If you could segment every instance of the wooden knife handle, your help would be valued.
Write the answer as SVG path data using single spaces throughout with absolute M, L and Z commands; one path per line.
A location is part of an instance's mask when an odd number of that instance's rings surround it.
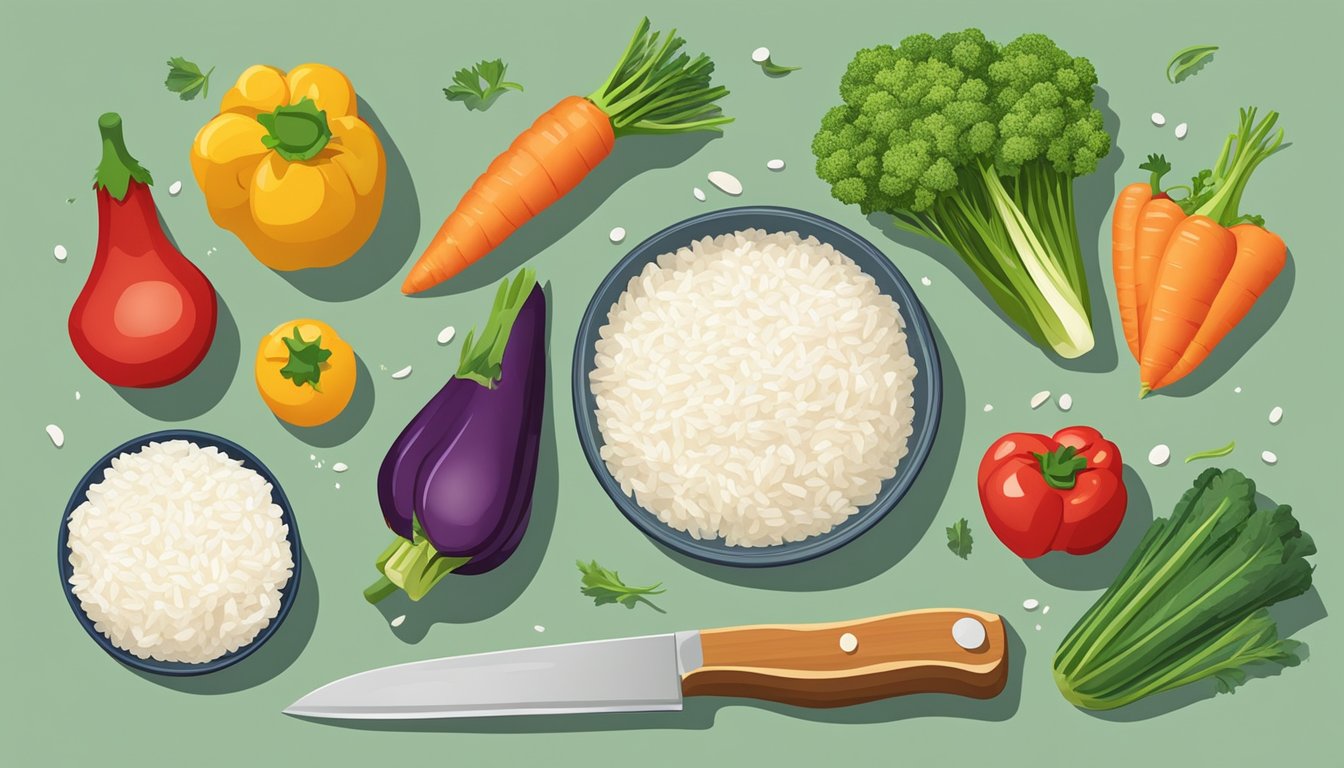
M 854 621 L 803 625 L 770 625 L 704 630 L 700 634 L 703 665 L 682 675 L 684 695 L 739 696 L 809 707 L 838 707 L 913 693 L 946 693 L 984 699 L 997 695 L 1005 686 L 1008 674 L 1007 637 L 1003 620 L 998 614 L 956 609 L 935 609 L 904 612 Z M 984 640 L 977 648 L 965 648 L 954 638 L 953 625 L 964 618 L 977 622 L 984 628 Z M 976 636 L 975 626 L 963 623 L 962 644 Z

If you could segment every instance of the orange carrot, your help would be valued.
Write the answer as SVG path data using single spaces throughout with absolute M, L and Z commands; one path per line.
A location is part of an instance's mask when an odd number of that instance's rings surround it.
M 1234 262 L 1215 298 L 1201 327 L 1178 362 L 1153 388 L 1165 387 L 1184 377 L 1208 357 L 1212 350 L 1243 318 L 1284 267 L 1287 253 L 1286 243 L 1277 235 L 1254 224 L 1239 224 L 1229 230 L 1237 242 Z
M 1138 336 L 1139 316 L 1136 301 L 1134 264 L 1137 228 L 1140 213 L 1144 205 L 1152 199 L 1153 193 L 1150 184 L 1136 183 L 1123 188 L 1116 200 L 1112 223 L 1113 272 L 1116 289 L 1116 299 L 1125 337 L 1129 347 L 1136 360 L 1141 356 Z
M 1181 221 L 1176 227 L 1161 260 L 1143 328 L 1147 330 L 1142 342 L 1140 364 L 1141 396 L 1145 395 L 1170 372 L 1186 352 L 1207 318 L 1211 307 L 1234 264 L 1238 242 L 1230 231 L 1208 216 L 1196 214 Z
M 714 129 L 731 119 L 718 114 L 717 100 L 728 93 L 725 88 L 709 86 L 714 63 L 702 54 L 693 58 L 679 52 L 685 41 L 675 35 L 650 32 L 648 18 L 641 21 L 628 48 L 604 85 L 586 98 L 568 96 L 543 114 L 488 166 L 447 218 L 403 283 L 403 293 L 420 293 L 456 275 L 500 245 L 521 226 L 576 187 L 611 152 L 615 139 L 630 134 L 671 134 Z
M 1168 246 L 1178 225 L 1186 218 L 1186 214 L 1178 204 L 1168 198 L 1155 198 L 1144 204 L 1138 220 L 1134 258 L 1134 278 L 1136 315 L 1138 319 L 1137 340 L 1140 351 L 1138 358 L 1142 363 L 1142 351 L 1147 342 L 1148 330 L 1147 323 L 1164 252 Z

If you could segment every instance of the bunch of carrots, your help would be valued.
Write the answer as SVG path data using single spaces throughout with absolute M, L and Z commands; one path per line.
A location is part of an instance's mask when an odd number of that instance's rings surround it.
M 1130 184 L 1118 195 L 1113 216 L 1113 266 L 1119 311 L 1126 340 L 1140 367 L 1141 397 L 1184 378 L 1208 357 L 1213 348 L 1239 323 L 1282 270 L 1288 257 L 1284 240 L 1265 228 L 1262 217 L 1240 213 L 1241 199 L 1252 172 L 1263 160 L 1283 148 L 1283 130 L 1273 131 L 1279 114 L 1272 111 L 1257 123 L 1255 108 L 1241 110 L 1238 131 L 1228 136 L 1215 166 L 1193 177 L 1191 184 L 1161 188 L 1162 178 L 1172 168 L 1162 155 L 1152 155 L 1139 167 L 1152 173 L 1149 183 Z
M 402 289 L 405 294 L 419 293 L 453 277 L 489 253 L 533 217 L 568 193 L 611 153 L 615 140 L 625 135 L 644 134 L 665 135 L 717 129 L 732 118 L 721 115 L 716 102 L 729 92 L 709 82 L 715 65 L 704 53 L 693 57 L 681 51 L 685 41 L 674 30 L 665 35 L 651 30 L 647 17 L 638 26 L 628 47 L 604 84 L 587 97 L 568 96 L 544 113 L 492 162 L 461 199 L 405 279 Z

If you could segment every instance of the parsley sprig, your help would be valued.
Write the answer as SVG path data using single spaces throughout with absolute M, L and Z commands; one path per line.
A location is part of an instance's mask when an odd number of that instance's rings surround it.
M 577 565 L 582 574 L 581 594 L 593 598 L 595 605 L 614 604 L 621 604 L 632 610 L 641 601 L 662 614 L 663 610 L 647 599 L 648 595 L 662 594 L 661 583 L 643 587 L 631 587 L 623 583 L 617 572 L 604 568 L 594 560 L 588 563 L 578 560 Z
M 442 90 L 449 101 L 461 101 L 470 110 L 483 111 L 491 106 L 501 93 L 507 90 L 523 91 L 523 86 L 519 83 L 503 80 L 508 66 L 500 59 L 482 61 L 470 68 L 459 69 L 454 76 L 452 85 Z
M 179 56 L 170 58 L 167 63 L 170 71 L 164 84 L 168 90 L 177 94 L 182 101 L 189 101 L 195 99 L 198 95 L 208 98 L 208 88 L 210 76 L 214 72 L 214 67 L 203 73 L 198 65 Z

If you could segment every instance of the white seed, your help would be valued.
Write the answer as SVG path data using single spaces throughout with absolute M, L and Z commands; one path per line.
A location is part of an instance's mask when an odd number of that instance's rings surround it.
M 49 424 L 44 429 L 55 447 L 60 448 L 63 446 L 65 439 L 63 431 L 60 427 L 54 424 Z
M 412 372 L 413 368 L 409 365 L 391 374 L 391 377 L 398 380 L 407 378 Z
M 770 50 L 766 47 L 759 47 L 752 52 L 751 57 L 753 62 L 759 64 L 766 62 L 770 59 Z
M 1234 388 L 1234 393 L 1240 394 L 1242 392 L 1242 388 L 1239 386 Z
M 1023 608 L 1028 611 L 1034 611 L 1039 605 L 1039 601 L 1033 598 L 1030 598 L 1023 601 Z
M 839 646 L 842 651 L 847 654 L 855 652 L 858 646 L 858 639 L 854 634 L 847 632 L 841 635 L 839 639 Z
M 694 187 L 692 191 L 693 195 L 697 200 L 702 202 L 706 201 L 706 194 L 702 189 L 698 187 Z
M 1042 614 L 1044 615 L 1049 613 L 1050 608 L 1051 607 L 1047 605 L 1042 608 Z
M 1177 125 L 1174 131 L 1175 136 L 1179 141 L 1185 138 L 1188 132 L 1188 124 L 1183 122 Z
M 59 244 L 54 247 L 53 252 L 54 258 L 59 262 L 66 262 L 68 255 L 67 249 L 62 245 Z
M 1038 631 L 1040 631 L 1042 629 L 1042 625 L 1038 624 L 1035 625 L 1035 630 Z
M 980 621 L 972 617 L 964 617 L 955 621 L 952 627 L 953 638 L 957 645 L 966 650 L 975 650 L 981 648 L 986 640 L 986 629 Z
M 1166 122 L 1165 116 L 1159 112 L 1154 112 L 1151 116 L 1152 123 L 1156 126 L 1164 126 Z
M 334 486 L 336 490 L 340 490 L 342 485 L 338 482 L 334 484 Z
M 743 187 L 740 181 L 734 175 L 721 171 L 711 171 L 707 176 L 709 182 L 725 193 L 734 196 L 740 195 L 743 191 Z
M 171 196 L 176 196 L 180 194 L 182 187 L 182 183 L 179 179 L 179 181 L 175 181 L 169 186 L 168 191 Z
M 1269 465 L 1273 465 L 1277 463 L 1278 459 L 1277 455 L 1273 452 L 1267 450 L 1262 452 L 1261 457 L 1264 462 Z
M 1275 406 L 1269 413 L 1268 419 L 1271 424 L 1277 424 L 1281 421 L 1283 414 L 1283 407 Z
M 455 335 L 455 327 L 450 325 L 442 329 L 437 336 L 437 343 L 441 345 L 445 345 L 451 342 Z
M 315 461 L 316 459 L 315 453 L 314 455 L 310 453 L 309 458 L 310 461 Z
M 545 631 L 545 627 L 542 625 L 534 625 L 533 630 L 538 633 L 542 633 Z
M 75 400 L 78 400 L 77 401 L 81 399 L 81 394 L 78 390 L 74 392 Z
M 626 230 L 622 227 L 617 226 L 612 229 L 609 234 L 609 238 L 611 242 L 617 244 L 622 242 L 626 236 Z
M 770 170 L 775 171 L 779 171 L 785 169 L 785 161 L 781 159 L 771 159 L 766 163 L 766 167 Z
M 1050 391 L 1041 391 L 1032 396 L 1030 402 L 1030 406 L 1032 409 L 1036 409 L 1050 399 L 1051 395 Z
M 1148 455 L 1148 459 L 1149 463 L 1155 466 L 1162 466 L 1166 464 L 1170 458 L 1170 449 L 1168 445 L 1164 444 L 1158 444 L 1151 449 Z
M 390 625 L 393 627 L 398 627 L 402 625 L 406 619 L 406 615 L 400 615 L 391 620 Z
M 342 473 L 348 470 L 348 466 L 343 462 L 336 462 L 331 467 L 332 471 L 338 473 Z
M 990 413 L 993 409 L 993 405 L 991 404 L 985 404 L 983 410 L 986 413 Z
M 925 275 L 921 280 L 922 285 L 927 286 L 931 286 L 931 279 Z
M 1071 395 L 1066 393 L 1060 395 L 1057 402 L 1059 409 L 1066 412 L 1070 410 L 1073 403 Z

